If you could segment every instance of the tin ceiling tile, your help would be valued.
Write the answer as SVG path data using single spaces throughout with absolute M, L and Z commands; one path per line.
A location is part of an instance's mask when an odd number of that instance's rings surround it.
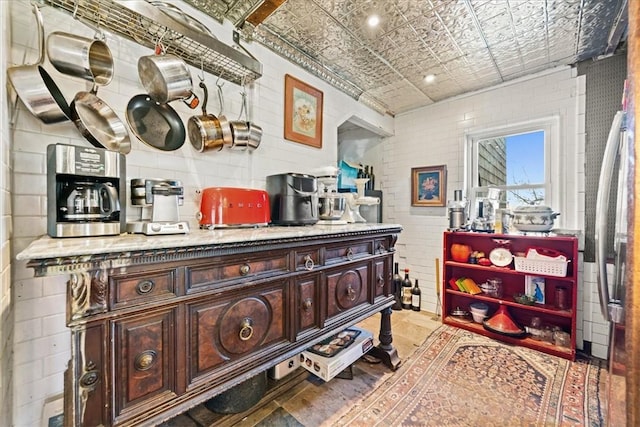
M 304 67 L 357 99 L 361 93 L 374 98 L 388 111 L 401 112 L 422 102 L 429 103 L 470 90 L 485 87 L 560 64 L 574 64 L 577 60 L 597 56 L 603 53 L 617 13 L 624 0 L 371 0 L 288 0 L 254 29 L 246 28 L 243 33 Z M 376 28 L 367 27 L 366 19 L 373 11 L 380 16 L 380 25 Z M 230 0 L 187 0 L 203 2 L 227 2 L 232 9 L 241 2 Z M 426 85 L 422 79 L 429 73 L 437 75 L 436 84 Z

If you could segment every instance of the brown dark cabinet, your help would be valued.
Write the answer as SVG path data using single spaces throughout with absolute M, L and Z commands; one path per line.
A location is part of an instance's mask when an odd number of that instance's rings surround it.
M 395 242 L 401 227 L 378 225 L 347 226 L 341 229 L 310 233 L 307 239 L 299 235 L 314 228 L 278 228 L 278 238 L 251 241 L 227 239 L 224 243 L 209 242 L 187 247 L 168 247 L 150 250 L 124 250 L 120 252 L 69 256 L 34 257 L 29 265 L 40 275 L 69 274 L 67 314 L 72 338 L 72 356 L 65 378 L 65 424 L 75 426 L 114 425 L 125 426 L 158 424 L 297 354 L 323 339 L 376 313 L 382 312 L 380 343 L 375 353 L 394 370 L 400 362 L 391 343 L 390 317 L 394 297 L 389 293 Z M 198 240 L 213 235 L 204 231 L 193 233 Z M 242 231 L 228 230 L 230 236 L 242 236 Z M 127 236 L 116 237 L 126 243 Z M 184 245 L 184 237 L 175 240 Z M 69 239 L 61 245 L 74 244 Z
M 571 360 L 576 358 L 576 331 L 578 272 L 578 238 L 567 236 L 543 236 L 505 235 L 465 232 L 445 232 L 443 238 L 444 273 L 442 278 L 443 312 L 443 323 L 458 327 L 513 344 L 524 346 Z M 471 321 L 470 317 L 464 318 L 453 316 L 452 312 L 458 308 L 469 312 L 470 303 L 481 302 L 488 306 L 488 317 L 492 316 L 501 307 L 505 307 L 516 324 L 523 328 L 539 323 L 539 327 L 531 330 L 536 334 L 525 333 L 520 336 L 499 333 L 489 330 L 482 324 Z M 488 257 L 493 249 L 503 247 L 519 257 L 517 268 L 515 257 L 508 265 L 499 267 L 494 265 L 484 266 L 476 263 L 455 261 L 452 252 L 452 245 L 468 245 L 473 251 L 482 252 Z M 483 292 L 475 295 L 455 289 L 450 281 L 465 277 L 470 278 L 479 285 L 494 277 L 502 281 L 502 296 L 497 296 Z M 526 305 L 516 301 L 515 296 L 526 293 L 527 283 L 531 283 L 531 276 L 540 279 L 543 284 L 544 302 Z M 547 262 L 520 263 L 530 248 L 537 249 L 547 256 L 565 255 L 567 263 Z M 562 333 L 566 339 L 560 346 L 551 334 L 553 331 Z

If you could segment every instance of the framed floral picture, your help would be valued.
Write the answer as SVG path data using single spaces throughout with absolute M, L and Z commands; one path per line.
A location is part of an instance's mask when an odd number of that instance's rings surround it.
M 440 165 L 439 166 L 419 167 L 411 169 L 412 192 L 411 201 L 412 206 L 433 207 L 441 207 L 446 205 L 446 165 Z
M 285 88 L 284 135 L 285 139 L 318 148 L 322 148 L 323 108 L 323 92 L 287 74 L 285 77 Z

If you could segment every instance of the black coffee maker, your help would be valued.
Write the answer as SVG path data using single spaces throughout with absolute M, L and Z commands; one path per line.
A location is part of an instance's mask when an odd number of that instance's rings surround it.
M 115 235 L 125 232 L 126 181 L 125 174 L 125 156 L 117 152 L 96 148 L 91 148 L 59 144 L 54 144 L 47 147 L 48 225 L 48 234 L 52 237 L 71 237 Z

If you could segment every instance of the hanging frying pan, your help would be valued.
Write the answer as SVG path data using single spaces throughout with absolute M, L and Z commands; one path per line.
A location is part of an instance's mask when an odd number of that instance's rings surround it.
M 71 113 L 66 100 L 57 85 L 42 66 L 45 52 L 44 43 L 44 32 L 42 16 L 37 5 L 33 4 L 33 12 L 36 16 L 39 48 L 39 57 L 35 64 L 12 67 L 7 69 L 8 79 L 19 97 L 30 112 L 44 123 L 49 124 L 57 123 L 69 120 Z
M 162 104 L 155 101 L 147 94 L 140 94 L 132 97 L 127 106 L 126 114 L 126 118 L 130 128 L 136 136 L 140 140 L 147 145 L 165 151 L 171 151 L 179 149 L 185 143 L 186 133 L 184 124 L 175 110 L 167 104 Z
M 94 146 L 100 148 L 104 148 L 124 154 L 128 154 L 131 149 L 131 145 L 129 135 L 124 124 L 110 107 L 101 99 L 96 95 L 97 87 L 94 85 L 93 89 L 89 92 L 83 91 L 77 93 L 71 105 L 71 117 L 74 123 L 83 136 Z

